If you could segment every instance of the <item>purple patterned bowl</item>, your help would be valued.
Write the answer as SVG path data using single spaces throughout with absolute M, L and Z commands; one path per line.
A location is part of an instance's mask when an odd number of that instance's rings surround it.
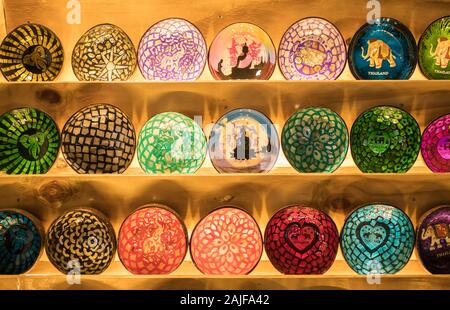
M 208 59 L 209 59 L 209 68 L 213 77 L 217 80 L 247 79 L 268 80 L 274 72 L 276 60 L 276 53 L 274 45 L 270 37 L 264 30 L 257 26 L 249 23 L 235 23 L 223 29 L 214 39 L 210 47 Z
M 428 125 L 424 132 L 422 137 L 421 150 L 422 156 L 429 169 L 434 172 L 450 172 L 450 114 L 447 114 L 436 119 Z
M 174 18 L 169 18 L 161 21 L 150 27 L 141 39 L 138 50 L 138 62 L 140 70 L 145 79 L 149 80 L 178 81 L 187 81 L 197 79 L 201 74 L 206 63 L 207 47 L 204 39 L 200 31 L 192 24 L 184 19 Z
M 427 212 L 420 220 L 417 230 L 417 250 L 421 261 L 425 268 L 430 272 L 434 274 L 450 274 L 450 206 L 439 206 Z
M 282 37 L 278 52 L 279 67 L 282 73 L 287 80 L 333 80 L 337 79 L 344 69 L 347 58 L 346 48 L 344 39 L 338 29 L 330 22 L 324 19 L 315 17 L 310 17 L 298 21 L 289 28 Z

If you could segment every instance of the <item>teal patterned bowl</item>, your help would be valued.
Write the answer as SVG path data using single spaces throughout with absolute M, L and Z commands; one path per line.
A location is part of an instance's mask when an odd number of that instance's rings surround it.
M 356 164 L 361 171 L 367 173 L 400 173 L 407 172 L 414 164 L 420 151 L 421 139 L 421 135 L 420 128 L 416 120 L 407 112 L 395 107 L 389 106 L 379 106 L 370 109 L 360 115 L 352 126 L 350 137 L 352 156 Z
M 160 174 L 171 173 L 192 174 L 200 168 L 206 157 L 206 138 L 200 126 L 190 118 L 182 114 L 174 112 L 165 112 L 156 115 L 146 122 L 139 135 L 137 153 L 138 151 L 138 160 L 141 167 L 146 173 Z
M 296 112 L 289 118 L 284 126 L 282 133 L 282 146 L 284 154 L 291 165 L 299 172 L 333 172 L 341 165 L 345 158 L 348 148 L 349 140 L 347 127 L 343 119 L 335 112 L 328 108 L 305 108 Z
M 347 262 L 352 269 L 359 274 L 394 274 L 401 270 L 408 262 L 413 251 L 415 242 L 415 237 L 414 228 L 408 216 L 401 210 L 393 206 L 382 204 L 367 204 L 353 211 L 347 218 L 341 232 L 341 246 L 344 257 Z

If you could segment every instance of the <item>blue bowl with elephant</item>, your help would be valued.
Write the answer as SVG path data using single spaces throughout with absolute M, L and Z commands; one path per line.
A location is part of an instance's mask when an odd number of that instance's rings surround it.
M 410 78 L 414 71 L 417 63 L 418 53 L 416 42 L 414 37 L 410 30 L 400 22 L 394 19 L 384 17 L 373 21 L 373 23 L 366 23 L 359 29 L 353 37 L 349 47 L 349 65 L 352 73 L 356 79 L 367 80 L 405 80 Z

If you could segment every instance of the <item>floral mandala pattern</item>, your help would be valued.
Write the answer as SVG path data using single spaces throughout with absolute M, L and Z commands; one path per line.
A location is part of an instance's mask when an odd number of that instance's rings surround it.
M 337 169 L 341 165 L 345 158 L 348 148 L 349 140 L 347 128 L 342 118 L 335 112 L 327 108 L 307 108 L 296 112 L 289 118 L 284 127 L 282 133 L 282 144 L 283 150 L 290 164 L 299 172 L 331 172 Z
M 192 258 L 198 269 L 206 274 L 217 275 L 229 274 L 238 275 L 247 274 L 252 271 L 259 261 L 262 254 L 263 243 L 261 233 L 256 222 L 249 214 L 242 210 L 230 207 L 226 207 L 214 211 L 201 220 L 193 232 L 191 240 L 191 252 Z

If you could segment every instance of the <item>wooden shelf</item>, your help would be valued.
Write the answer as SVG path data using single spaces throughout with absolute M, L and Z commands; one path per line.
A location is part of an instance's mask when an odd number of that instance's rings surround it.
M 59 273 L 47 262 L 41 262 L 29 274 L 18 276 L 0 276 L 0 289 L 16 290 L 25 289 L 135 289 L 141 290 L 156 289 L 245 289 L 276 289 L 358 289 L 377 290 L 381 289 L 388 290 L 411 289 L 448 289 L 450 285 L 450 275 L 430 275 L 426 273 L 417 261 L 413 260 L 399 273 L 395 275 L 383 275 L 379 277 L 379 284 L 375 283 L 376 278 L 354 274 L 343 260 L 337 260 L 331 269 L 323 275 L 287 276 L 279 273 L 271 266 L 269 261 L 265 260 L 260 262 L 258 266 L 251 274 L 242 276 L 207 276 L 200 273 L 195 267 L 191 261 L 184 262 L 177 271 L 169 275 L 138 276 L 128 273 L 117 261 L 102 275 L 80 276 L 80 284 L 68 284 L 67 276 Z

